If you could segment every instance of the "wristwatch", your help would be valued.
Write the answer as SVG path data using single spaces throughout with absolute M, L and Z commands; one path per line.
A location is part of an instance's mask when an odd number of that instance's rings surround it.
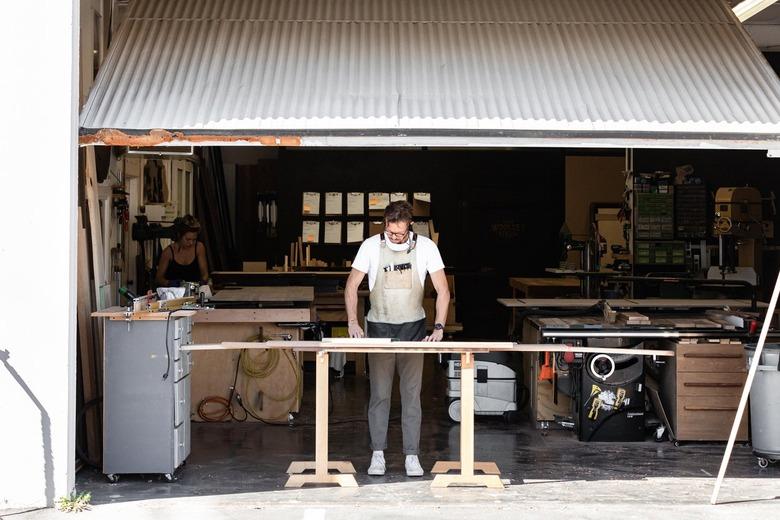
M 435 323 L 434 328 L 436 330 L 442 330 L 444 329 L 444 325 L 440 323 Z

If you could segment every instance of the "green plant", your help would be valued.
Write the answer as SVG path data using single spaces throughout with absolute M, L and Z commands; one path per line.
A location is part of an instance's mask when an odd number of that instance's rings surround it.
M 57 506 L 60 511 L 67 512 L 81 512 L 90 509 L 91 493 L 89 492 L 84 492 L 77 494 L 75 492 L 68 496 L 60 497 L 57 501 Z

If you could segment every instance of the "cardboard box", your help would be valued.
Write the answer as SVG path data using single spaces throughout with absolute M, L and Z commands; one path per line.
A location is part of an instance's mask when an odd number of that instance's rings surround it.
M 263 261 L 248 261 L 250 262 L 244 261 L 242 267 L 244 272 L 267 272 L 267 262 Z

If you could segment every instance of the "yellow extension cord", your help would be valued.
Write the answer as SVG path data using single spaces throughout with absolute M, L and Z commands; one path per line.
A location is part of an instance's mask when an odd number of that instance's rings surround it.
M 266 349 L 255 356 L 251 356 L 248 349 L 244 349 L 240 352 L 238 361 L 244 375 L 243 388 L 243 396 L 250 396 L 249 385 L 251 381 L 264 379 L 272 375 L 279 364 L 280 356 L 284 355 L 295 376 L 295 386 L 293 390 L 284 396 L 275 396 L 264 393 L 271 400 L 275 402 L 284 402 L 302 399 L 302 380 L 300 367 L 290 350 Z M 205 422 L 221 422 L 233 415 L 230 409 L 231 404 L 224 398 L 217 396 L 210 396 L 202 400 L 198 408 L 198 414 Z M 248 401 L 244 401 L 243 405 L 252 414 L 266 422 L 277 422 L 284 425 L 287 421 L 287 417 L 293 407 L 293 401 L 286 411 L 277 416 L 269 418 L 262 418 L 260 412 Z M 225 410 L 208 410 L 207 407 L 211 404 L 218 404 Z M 247 339 L 248 342 L 258 341 L 261 337 L 257 335 Z
M 262 380 L 272 375 L 279 365 L 280 359 L 283 355 L 293 372 L 295 379 L 295 386 L 288 394 L 277 396 L 264 392 L 264 396 L 275 402 L 285 402 L 302 398 L 302 380 L 299 366 L 290 350 L 266 349 L 255 355 L 251 355 L 248 349 L 243 349 L 239 356 L 240 367 L 245 377 L 243 383 L 243 395 L 248 397 L 250 393 L 249 385 L 252 380 Z M 281 414 L 263 420 L 271 422 L 286 422 L 289 413 L 293 407 L 292 402 L 287 410 Z M 256 416 L 261 417 L 260 412 L 247 399 L 243 404 Z M 260 336 L 254 336 L 246 341 L 257 341 Z

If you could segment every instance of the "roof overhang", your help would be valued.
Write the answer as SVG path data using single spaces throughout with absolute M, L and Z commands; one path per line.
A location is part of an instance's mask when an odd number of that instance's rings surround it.
M 81 143 L 141 146 L 199 144 L 278 146 L 378 146 L 698 148 L 780 149 L 780 82 L 726 4 L 719 0 L 506 0 L 415 2 L 396 0 L 333 1 L 235 0 L 160 3 L 152 0 L 138 0 L 118 33 L 81 114 Z

